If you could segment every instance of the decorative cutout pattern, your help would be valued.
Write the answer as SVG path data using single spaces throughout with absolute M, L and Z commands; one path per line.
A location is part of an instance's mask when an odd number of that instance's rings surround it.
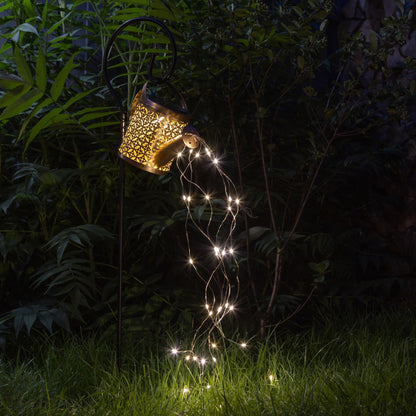
M 154 173 L 163 174 L 169 172 L 172 160 L 162 166 L 157 166 L 154 161 L 154 156 L 157 152 L 182 135 L 182 131 L 187 123 L 176 119 L 171 115 L 163 114 L 145 106 L 144 104 L 139 102 L 136 108 L 130 118 L 128 127 L 118 152 L 122 158 L 140 168 Z

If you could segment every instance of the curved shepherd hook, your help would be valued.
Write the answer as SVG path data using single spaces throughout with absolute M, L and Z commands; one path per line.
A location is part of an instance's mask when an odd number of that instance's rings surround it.
M 112 85 L 108 72 L 108 59 L 111 48 L 116 39 L 123 31 L 126 27 L 143 22 L 149 22 L 157 25 L 161 27 L 170 40 L 172 48 L 172 61 L 167 73 L 164 77 L 157 77 L 153 76 L 153 67 L 155 58 L 155 54 L 151 54 L 148 72 L 149 80 L 156 83 L 163 83 L 168 80 L 173 72 L 176 62 L 177 53 L 176 48 L 176 43 L 172 34 L 165 24 L 155 18 L 149 17 L 138 17 L 129 20 L 122 24 L 112 35 L 108 42 L 104 53 L 103 68 L 103 73 L 105 81 L 111 93 L 117 101 L 120 111 L 124 113 L 122 102 L 120 97 L 116 92 Z
M 108 72 L 108 64 L 109 54 L 112 46 L 118 36 L 126 27 L 143 22 L 149 22 L 157 25 L 161 27 L 170 40 L 172 48 L 172 61 L 168 71 L 164 77 L 156 77 L 152 74 L 155 57 L 154 53 L 151 56 L 148 72 L 149 80 L 156 83 L 162 83 L 167 82 L 173 71 L 176 63 L 176 44 L 172 34 L 168 28 L 163 23 L 156 19 L 149 17 L 137 17 L 129 20 L 122 24 L 113 34 L 109 40 L 104 53 L 103 68 L 103 75 L 110 92 L 114 97 L 118 105 L 121 115 L 121 134 L 123 139 L 124 133 L 124 128 L 126 115 L 123 107 L 122 100 L 113 87 Z M 118 293 L 118 314 L 117 337 L 117 350 L 116 354 L 117 366 L 120 371 L 121 367 L 122 321 L 122 286 L 123 264 L 123 244 L 124 188 L 124 165 L 120 158 L 119 167 L 120 172 L 119 189 L 119 266 Z

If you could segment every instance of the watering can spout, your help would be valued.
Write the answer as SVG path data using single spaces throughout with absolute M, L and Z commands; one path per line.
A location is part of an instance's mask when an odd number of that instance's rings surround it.
M 157 166 L 163 166 L 167 164 L 177 156 L 179 152 L 181 152 L 185 146 L 191 149 L 195 149 L 199 146 L 201 139 L 198 132 L 193 126 L 188 125 L 183 128 L 181 136 L 167 143 L 158 150 L 153 156 L 153 163 Z

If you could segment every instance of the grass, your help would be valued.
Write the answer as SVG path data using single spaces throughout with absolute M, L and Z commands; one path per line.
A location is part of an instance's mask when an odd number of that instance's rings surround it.
M 350 322 L 336 320 L 321 322 L 306 332 L 275 335 L 261 341 L 253 341 L 244 351 L 237 345 L 232 344 L 220 354 L 215 365 L 208 364 L 201 373 L 196 365 L 187 365 L 182 359 L 171 357 L 162 340 L 159 346 L 144 347 L 131 341 L 125 348 L 124 370 L 120 375 L 115 368 L 113 347 L 93 339 L 72 339 L 59 348 L 50 341 L 34 346 L 43 348 L 31 358 L 23 351 L 12 359 L 0 358 L 0 415 L 89 415 L 105 416 L 190 415 L 250 415 L 416 415 L 416 314 L 408 313 L 401 316 L 384 313 Z

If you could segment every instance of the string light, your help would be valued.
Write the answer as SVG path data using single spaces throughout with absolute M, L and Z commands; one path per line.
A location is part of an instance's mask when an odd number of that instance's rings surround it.
M 233 255 L 232 239 L 235 228 L 239 209 L 236 188 L 231 180 L 221 168 L 219 159 L 201 138 L 200 144 L 203 150 L 184 150 L 177 155 L 176 162 L 179 172 L 186 212 L 185 230 L 189 254 L 192 240 L 188 230 L 190 223 L 192 228 L 198 230 L 211 249 L 212 256 L 206 256 L 206 262 L 203 269 L 190 255 L 187 259 L 188 264 L 192 265 L 192 271 L 204 284 L 205 299 L 212 298 L 212 303 L 204 302 L 207 313 L 195 331 L 192 342 L 187 354 L 182 356 L 186 362 L 192 361 L 202 366 L 207 366 L 209 362 L 216 363 L 217 359 L 211 355 L 210 359 L 197 357 L 194 353 L 196 347 L 204 349 L 204 345 L 209 346 L 209 352 L 217 348 L 217 344 L 210 341 L 217 330 L 219 336 L 225 337 L 221 323 L 234 308 L 230 303 L 231 299 L 237 299 L 239 290 L 239 266 L 237 257 Z M 194 164 L 198 158 L 198 170 L 205 160 L 214 164 L 216 168 L 210 172 L 211 177 L 198 176 L 202 181 L 206 181 L 210 188 L 217 186 L 214 200 L 212 190 L 209 193 L 203 183 L 196 182 L 194 178 Z M 191 206 L 190 201 L 204 201 L 201 212 L 199 205 Z M 242 343 L 240 347 L 245 348 L 246 344 Z
M 190 390 L 186 387 L 184 387 L 182 391 L 183 391 L 184 394 L 186 394 L 190 392 Z
M 174 348 L 173 349 L 172 347 L 171 352 L 173 355 L 177 355 L 178 353 L 178 349 Z
M 241 348 L 245 349 L 247 346 L 247 344 L 243 342 L 243 343 L 240 344 Z

